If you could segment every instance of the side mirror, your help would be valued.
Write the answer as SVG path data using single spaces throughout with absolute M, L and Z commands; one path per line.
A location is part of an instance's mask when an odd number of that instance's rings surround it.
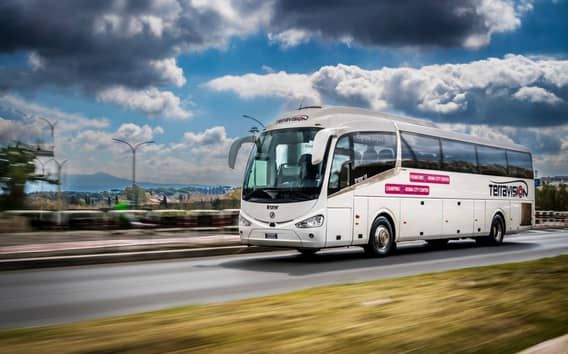
M 352 164 L 351 161 L 345 161 L 341 166 L 340 174 L 339 179 L 339 188 L 342 189 L 348 186 L 350 186 L 351 182 L 351 168 Z
M 241 138 L 238 139 L 233 142 L 230 148 L 228 159 L 228 166 L 232 169 L 234 169 L 238 153 L 242 145 L 246 143 L 255 143 L 256 141 L 256 137 L 252 135 Z
M 318 132 L 315 137 L 314 140 L 312 152 L 312 164 L 315 165 L 319 164 L 324 158 L 328 141 L 330 137 L 336 135 L 336 129 L 323 129 Z

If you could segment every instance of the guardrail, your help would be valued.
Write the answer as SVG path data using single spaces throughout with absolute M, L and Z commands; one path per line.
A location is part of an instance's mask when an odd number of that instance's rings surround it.
M 541 211 L 537 210 L 535 213 L 536 223 L 537 225 L 542 224 L 548 224 L 556 226 L 556 225 L 560 226 L 568 224 L 568 211 Z
M 21 229 L 22 222 L 27 223 L 27 228 L 42 229 L 108 229 L 137 227 L 152 228 L 183 227 L 219 227 L 236 226 L 238 222 L 239 209 L 213 210 L 167 210 L 111 210 L 107 211 L 95 210 L 76 210 L 54 211 L 30 210 L 17 210 L 7 211 L 0 214 L 0 232 L 15 232 L 14 228 Z

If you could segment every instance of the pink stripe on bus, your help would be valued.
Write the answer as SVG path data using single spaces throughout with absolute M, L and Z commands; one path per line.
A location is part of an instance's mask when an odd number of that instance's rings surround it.
M 385 184 L 385 194 L 394 194 L 415 195 L 429 195 L 429 186 L 414 185 L 396 184 Z
M 450 184 L 450 176 L 446 175 L 431 174 L 419 173 L 412 173 L 411 171 L 410 176 L 410 181 L 413 182 L 429 183 L 440 184 Z

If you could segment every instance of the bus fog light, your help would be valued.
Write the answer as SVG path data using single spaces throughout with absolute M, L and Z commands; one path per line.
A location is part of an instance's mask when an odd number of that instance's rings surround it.
M 251 226 L 251 222 L 245 218 L 243 216 L 239 215 L 239 225 L 244 226 L 246 227 Z
M 313 228 L 322 226 L 324 221 L 324 216 L 322 215 L 318 215 L 311 217 L 300 222 L 294 225 L 298 228 Z

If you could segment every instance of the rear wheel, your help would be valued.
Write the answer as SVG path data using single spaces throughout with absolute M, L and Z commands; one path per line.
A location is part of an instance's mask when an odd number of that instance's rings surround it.
M 448 243 L 449 240 L 447 239 L 436 239 L 432 240 L 426 240 L 426 241 L 430 247 L 437 248 L 441 248 L 445 247 Z
M 364 248 L 367 254 L 374 256 L 383 257 L 392 253 L 396 249 L 395 234 L 392 225 L 386 217 L 381 216 L 374 221 L 368 244 Z
M 502 244 L 505 232 L 505 223 L 501 215 L 497 214 L 493 218 L 491 226 L 490 233 L 488 236 L 476 239 L 478 243 L 490 245 L 498 245 Z

